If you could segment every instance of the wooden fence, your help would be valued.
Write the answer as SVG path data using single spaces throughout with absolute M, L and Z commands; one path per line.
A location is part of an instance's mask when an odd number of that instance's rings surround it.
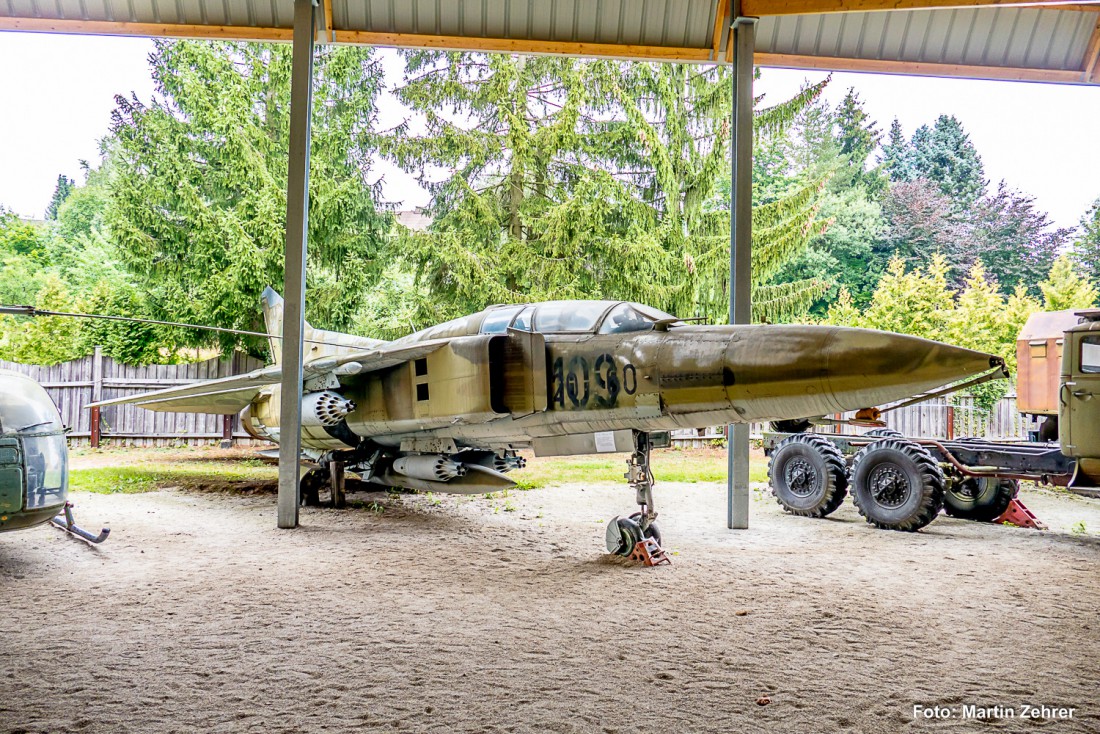
M 253 439 L 241 429 L 239 416 L 228 416 L 181 413 L 152 412 L 130 405 L 107 406 L 101 409 L 97 426 L 92 423 L 92 411 L 86 408 L 89 403 L 206 380 L 241 374 L 262 367 L 263 362 L 237 352 L 227 358 L 186 364 L 134 366 L 121 364 L 106 356 L 97 348 L 94 354 L 81 359 L 50 366 L 26 365 L 0 360 L 0 367 L 26 374 L 44 386 L 58 407 L 64 424 L 70 428 L 70 444 L 76 446 L 100 442 L 111 445 L 141 446 L 192 445 L 219 442 L 253 443 Z

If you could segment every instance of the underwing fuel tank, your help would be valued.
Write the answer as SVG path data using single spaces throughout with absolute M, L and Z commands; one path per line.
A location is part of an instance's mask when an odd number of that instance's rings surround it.
M 788 325 L 740 327 L 683 327 L 662 335 L 655 374 L 663 406 L 672 417 L 681 416 L 696 424 L 702 416 L 748 422 L 819 416 L 877 406 L 911 397 L 998 368 L 1005 369 L 1000 357 L 921 338 L 858 328 Z

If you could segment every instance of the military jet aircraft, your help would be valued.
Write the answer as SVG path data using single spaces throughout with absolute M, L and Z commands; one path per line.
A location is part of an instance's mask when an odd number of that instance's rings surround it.
M 437 492 L 478 493 L 502 490 L 514 484 L 506 473 L 524 464 L 517 450 L 531 448 L 537 456 L 630 451 L 627 476 L 642 510 L 631 518 L 616 518 L 608 528 L 608 548 L 627 555 L 640 538 L 655 536 L 650 447 L 670 430 L 743 422 L 812 418 L 882 405 L 979 374 L 1005 369 L 998 357 L 919 338 L 856 328 L 794 325 L 698 326 L 639 303 L 587 300 L 497 306 L 387 342 L 306 327 L 301 439 L 304 452 L 323 467 L 337 461 L 372 483 Z M 248 373 L 104 402 L 99 404 L 133 403 L 150 410 L 234 414 L 244 409 L 243 425 L 255 438 L 280 441 L 280 364 Z M 273 339 L 282 333 L 282 300 L 270 287 L 263 292 L 263 308 L 274 355 L 281 353 Z

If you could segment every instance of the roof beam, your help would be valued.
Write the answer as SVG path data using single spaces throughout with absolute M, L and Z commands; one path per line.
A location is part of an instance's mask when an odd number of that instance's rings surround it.
M 534 40 L 468 37 L 335 30 L 335 43 L 356 44 L 391 47 L 423 48 L 453 51 L 490 52 L 567 55 L 571 56 L 697 62 L 712 61 L 713 49 L 705 48 L 545 41 Z
M 0 30 L 34 32 L 119 36 L 157 37 L 254 41 L 292 41 L 292 28 L 145 23 L 81 20 L 0 17 Z
M 324 33 L 321 35 L 322 43 L 331 43 L 334 39 L 333 13 L 332 0 L 323 0 L 323 11 L 321 20 L 324 26 Z
M 1100 83 L 1100 48 L 1100 20 L 1099 18 L 1090 38 L 1086 51 L 1082 67 L 1082 81 L 1085 83 Z
M 950 8 L 973 8 L 994 6 L 1100 11 L 1100 0 L 815 0 L 741 0 L 741 15 L 756 17 L 809 14 Z
M 720 53 L 722 37 L 724 32 L 729 25 L 729 16 L 730 0 L 717 0 L 712 44 L 713 58 L 717 62 L 720 58 Z
M 938 77 L 1076 84 L 1083 84 L 1082 72 L 1078 70 L 1049 70 L 1009 67 L 959 65 L 938 63 L 809 56 L 767 53 L 756 53 L 755 58 L 757 66 L 777 68 L 812 69 Z

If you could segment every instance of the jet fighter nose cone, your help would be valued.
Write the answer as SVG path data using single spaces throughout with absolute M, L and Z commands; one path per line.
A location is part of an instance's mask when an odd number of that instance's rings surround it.
M 858 328 L 797 325 L 731 327 L 726 363 L 734 378 L 728 392 L 734 410 L 742 421 L 755 421 L 813 417 L 872 407 L 905 399 L 982 374 L 1004 363 L 996 356 L 912 336 Z
M 1003 360 L 993 355 L 917 337 L 864 329 L 837 328 L 830 337 L 825 352 L 827 386 L 843 410 L 879 405 L 909 397 L 987 372 L 991 369 L 1003 365 Z

